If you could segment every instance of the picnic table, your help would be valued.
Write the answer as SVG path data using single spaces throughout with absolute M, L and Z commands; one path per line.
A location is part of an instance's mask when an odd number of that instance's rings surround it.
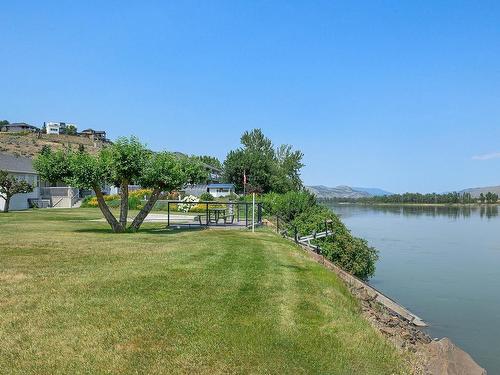
M 222 218 L 226 218 L 226 208 L 210 208 L 208 211 L 208 216 L 209 222 L 215 223 L 217 224 L 222 216 Z

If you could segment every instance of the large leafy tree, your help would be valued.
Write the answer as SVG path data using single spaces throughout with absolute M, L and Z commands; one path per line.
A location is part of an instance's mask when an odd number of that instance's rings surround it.
M 299 151 L 294 151 L 290 145 L 282 145 L 275 149 L 271 140 L 264 135 L 261 129 L 255 129 L 251 131 L 247 131 L 242 135 L 241 140 L 242 147 L 229 152 L 224 163 L 224 176 L 226 181 L 234 183 L 239 191 L 243 190 L 244 176 L 247 178 L 247 187 L 249 191 L 268 192 L 274 192 L 283 193 L 292 190 L 299 190 L 302 186 L 302 182 L 300 178 L 300 170 L 303 166 L 302 161 L 303 154 Z
M 145 218 L 156 202 L 161 192 L 180 188 L 184 185 L 193 181 L 197 182 L 203 177 L 204 169 L 200 163 L 186 157 L 181 157 L 168 153 L 155 154 L 146 149 L 135 137 L 118 139 L 113 145 L 102 150 L 96 157 L 84 151 L 61 150 L 54 152 L 46 149 L 35 159 L 34 166 L 43 179 L 51 181 L 63 181 L 74 187 L 94 190 L 101 211 L 114 232 L 124 232 L 127 228 L 128 206 L 128 185 L 132 183 L 140 183 L 143 187 L 153 188 L 153 193 L 144 207 L 133 221 L 129 229 L 138 230 Z M 120 187 L 120 212 L 118 220 L 112 213 L 106 203 L 103 195 L 102 188 L 106 184 L 113 184 Z
M 142 209 L 133 221 L 130 227 L 134 231 L 139 229 L 145 218 L 152 209 L 160 196 L 161 192 L 170 192 L 179 189 L 188 184 L 194 184 L 206 180 L 207 176 L 207 172 L 199 160 L 194 157 L 186 157 L 167 152 L 159 152 L 161 153 L 151 154 L 141 175 L 138 180 L 142 187 L 148 188 L 152 188 L 152 194 Z
M 0 170 L 0 197 L 5 199 L 4 212 L 9 212 L 10 202 L 12 197 L 17 194 L 24 193 L 28 193 L 33 191 L 33 186 L 27 182 L 23 180 L 19 179 L 5 171 Z
M 222 164 L 218 158 L 217 158 L 213 156 L 203 155 L 201 156 L 194 156 L 194 158 L 210 166 L 222 169 Z

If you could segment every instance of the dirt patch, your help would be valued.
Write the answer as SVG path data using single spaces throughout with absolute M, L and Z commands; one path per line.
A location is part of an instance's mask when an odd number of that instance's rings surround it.
M 0 281 L 3 282 L 11 283 L 20 282 L 28 278 L 29 277 L 25 274 L 20 272 L 10 272 L 6 271 L 8 272 L 0 272 Z

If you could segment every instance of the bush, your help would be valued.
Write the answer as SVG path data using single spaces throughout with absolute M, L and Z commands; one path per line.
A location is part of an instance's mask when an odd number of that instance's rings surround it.
M 302 235 L 307 235 L 313 233 L 313 231 L 320 232 L 325 231 L 325 221 L 330 219 L 329 230 L 333 230 L 334 235 L 322 239 L 316 240 L 316 244 L 320 246 L 322 252 L 325 257 L 345 270 L 358 277 L 365 280 L 374 275 L 375 271 L 375 264 L 378 259 L 378 253 L 376 249 L 369 246 L 366 240 L 354 237 L 338 217 L 326 207 L 316 205 L 297 216 L 288 226 L 289 235 L 293 236 L 295 229 Z
M 263 205 L 265 211 L 272 215 L 277 215 L 286 222 L 291 222 L 299 215 L 318 205 L 315 197 L 310 192 L 303 190 L 305 191 L 292 191 L 282 194 L 271 193 L 263 197 Z
M 132 210 L 137 210 L 141 209 L 142 205 L 142 203 L 141 199 L 136 196 L 129 196 L 128 203 L 128 208 Z
M 214 201 L 215 199 L 210 193 L 206 192 L 202 194 L 201 194 L 199 198 L 200 198 L 201 201 Z
M 150 189 L 140 189 L 132 191 L 129 194 L 129 198 L 133 197 L 138 198 L 142 200 L 148 200 L 150 197 L 152 193 L 152 190 Z

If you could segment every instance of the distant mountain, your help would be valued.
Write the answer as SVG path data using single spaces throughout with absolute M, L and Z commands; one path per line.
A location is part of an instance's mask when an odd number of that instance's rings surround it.
M 371 195 L 369 196 L 379 196 L 392 195 L 393 193 L 377 188 L 370 188 L 356 187 L 352 187 L 352 188 L 354 191 L 365 192 L 369 194 Z
M 478 198 L 481 193 L 485 194 L 489 192 L 495 193 L 500 195 L 500 186 L 492 186 L 488 187 L 482 187 L 470 188 L 462 190 L 458 193 L 470 193 L 473 198 Z
M 371 188 L 353 187 L 342 185 L 334 187 L 329 187 L 321 185 L 314 186 L 307 186 L 306 188 L 315 195 L 319 198 L 360 198 L 374 196 L 387 195 L 392 194 L 381 189 L 375 188 Z

